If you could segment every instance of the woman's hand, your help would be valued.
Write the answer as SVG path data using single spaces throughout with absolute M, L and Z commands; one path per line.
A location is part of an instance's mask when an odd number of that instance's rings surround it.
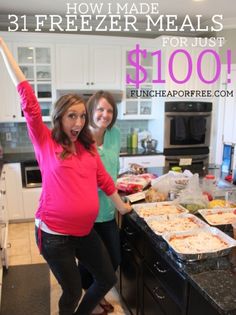
M 116 190 L 116 192 L 109 196 L 113 202 L 117 210 L 123 215 L 130 212 L 132 210 L 131 206 L 128 201 L 127 203 L 126 201 L 126 204 L 121 198 L 117 192 Z
M 125 202 L 127 203 L 123 203 L 123 209 L 119 209 L 121 210 L 118 209 L 120 213 L 123 215 L 132 211 L 132 208 L 129 202 Z

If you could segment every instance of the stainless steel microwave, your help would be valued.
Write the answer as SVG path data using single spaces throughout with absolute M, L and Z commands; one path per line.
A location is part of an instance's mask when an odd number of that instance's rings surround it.
M 28 161 L 26 162 L 21 163 L 22 177 L 22 181 L 23 187 L 28 188 L 42 187 L 42 179 L 41 172 L 38 165 L 36 161 L 31 161 L 33 162 Z

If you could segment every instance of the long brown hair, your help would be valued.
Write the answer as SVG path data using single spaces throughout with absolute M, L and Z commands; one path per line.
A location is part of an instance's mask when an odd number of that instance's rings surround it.
M 112 107 L 113 111 L 113 116 L 110 125 L 106 128 L 111 129 L 115 122 L 116 122 L 117 116 L 117 108 L 116 103 L 111 93 L 106 91 L 100 90 L 91 96 L 87 102 L 87 109 L 88 113 L 89 123 L 92 127 L 96 127 L 96 124 L 94 123 L 93 116 L 96 109 L 100 100 L 100 99 L 104 98 Z
M 74 94 L 67 94 L 62 96 L 56 101 L 52 114 L 52 125 L 53 123 L 52 132 L 52 137 L 57 143 L 61 144 L 64 149 L 60 157 L 64 159 L 71 154 L 71 146 L 72 142 L 71 141 L 64 131 L 62 125 L 62 119 L 66 111 L 73 105 L 77 103 L 81 103 L 85 104 L 84 100 L 80 95 Z M 88 118 L 86 106 L 85 107 L 86 111 L 86 115 L 85 124 L 83 128 L 79 134 L 78 139 L 84 146 L 87 150 L 93 153 L 93 148 L 92 144 L 94 143 L 91 133 L 88 127 Z

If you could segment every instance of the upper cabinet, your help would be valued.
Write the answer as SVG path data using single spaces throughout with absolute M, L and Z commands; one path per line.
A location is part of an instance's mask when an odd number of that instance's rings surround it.
M 11 122 L 18 121 L 18 120 L 21 116 L 20 107 L 16 107 L 16 89 L 9 75 L 6 67 L 4 63 L 3 58 L 0 58 L 0 74 L 1 80 L 0 89 L 1 101 L 0 118 L 0 122 L 11 121 Z M 7 41 L 8 46 L 12 51 L 13 47 L 12 43 L 8 42 Z
M 49 117 L 54 96 L 54 88 L 52 60 L 52 53 L 53 47 L 50 45 L 37 45 L 28 43 L 30 44 L 15 44 L 15 51 L 19 65 L 24 74 L 31 85 L 36 95 L 40 105 L 43 117 Z
M 53 47 L 52 45 L 36 45 L 31 42 L 24 43 L 26 42 L 19 43 L 15 41 L 7 44 L 8 45 L 19 65 L 33 89 L 40 104 L 44 120 L 49 120 L 50 112 L 53 100 L 55 95 L 54 90 L 55 83 L 54 82 L 52 53 Z M 0 85 L 1 102 L 0 119 L 1 122 L 24 122 L 25 119 L 21 110 L 20 100 L 15 87 L 8 73 L 2 58 L 0 58 L 0 63 L 1 81 L 5 83 Z
M 70 44 L 58 44 L 56 47 L 56 62 L 57 66 L 56 71 L 56 89 L 77 89 L 95 90 L 102 89 L 121 90 L 121 50 L 120 46 L 108 45 Z
M 140 85 L 140 89 L 136 89 L 134 81 L 125 82 L 123 88 L 125 91 L 125 97 L 123 101 L 119 106 L 119 110 L 118 117 L 120 119 L 134 120 L 141 119 L 146 120 L 155 118 L 155 112 L 153 104 L 153 98 L 144 94 L 146 93 L 140 94 L 140 90 L 146 91 L 152 90 L 153 86 L 152 82 L 153 76 L 153 62 L 151 52 L 147 50 L 147 54 L 146 58 L 140 55 L 140 66 L 145 68 L 147 75 L 145 82 L 145 84 Z M 124 56 L 123 77 L 123 81 L 126 81 L 127 76 L 133 80 L 136 76 L 136 68 L 130 63 L 129 58 L 130 51 L 126 49 L 123 52 Z
M 220 101 L 219 105 L 220 107 L 221 105 L 224 110 L 223 117 L 223 136 L 222 138 L 224 143 L 227 143 L 236 145 L 236 123 L 235 125 L 236 119 L 236 98 L 235 96 L 233 97 L 225 97 L 220 99 Z M 236 81 L 236 65 L 233 65 L 232 69 L 231 70 L 231 82 L 227 82 L 227 71 L 225 71 L 225 73 L 224 82 L 222 79 L 222 84 L 221 86 L 222 90 L 229 91 L 235 91 Z
M 158 38 L 157 45 L 161 46 L 162 70 L 162 75 L 165 82 L 165 89 L 169 91 L 189 90 L 214 90 L 215 84 L 214 79 L 216 75 L 218 58 L 218 49 L 219 43 L 216 42 L 214 47 L 211 47 L 210 41 L 204 38 L 204 42 L 202 42 L 200 38 L 180 37 L 169 37 L 169 43 L 176 44 L 172 46 L 167 44 L 163 48 L 163 39 L 166 36 Z

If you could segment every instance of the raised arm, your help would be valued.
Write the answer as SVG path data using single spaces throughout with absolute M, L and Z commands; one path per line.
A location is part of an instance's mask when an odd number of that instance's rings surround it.
M 11 77 L 14 84 L 16 86 L 21 82 L 26 80 L 25 76 L 17 63 L 8 47 L 2 37 L 0 37 L 0 50 L 2 55 L 8 71 L 10 76 Z

